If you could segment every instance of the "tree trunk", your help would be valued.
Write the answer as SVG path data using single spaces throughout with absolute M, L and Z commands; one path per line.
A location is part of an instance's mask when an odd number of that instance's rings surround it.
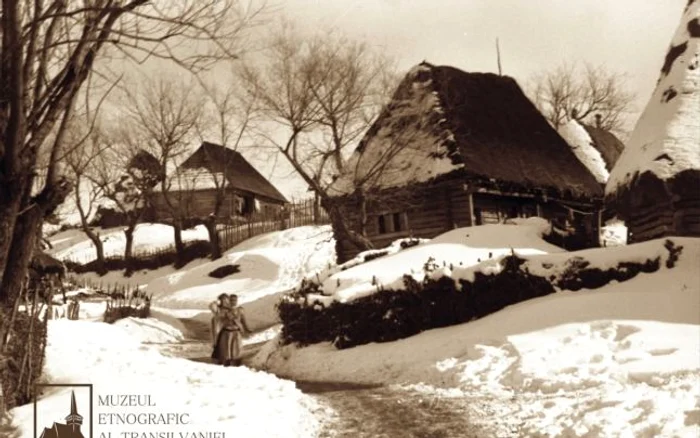
M 182 239 L 182 224 L 181 220 L 177 219 L 173 222 L 174 241 L 176 252 L 176 262 L 175 267 L 178 268 L 184 266 L 184 254 L 185 248 Z
M 82 221 L 82 225 L 83 231 L 93 244 L 95 246 L 96 254 L 96 270 L 97 274 L 101 276 L 106 274 L 107 270 L 105 264 L 105 260 L 103 243 L 100 238 L 99 234 L 95 233 L 88 225 L 86 221 Z
M 322 198 L 322 205 L 329 214 L 336 240 L 348 240 L 360 249 L 360 251 L 364 251 L 374 249 L 374 246 L 370 240 L 362 234 L 353 230 L 349 227 L 345 216 L 336 202 L 330 198 Z
M 133 254 L 133 236 L 135 228 L 135 224 L 130 224 L 124 230 L 126 240 L 125 251 L 124 255 L 126 268 L 125 272 L 125 276 L 129 276 L 133 273 L 134 269 Z
M 211 249 L 211 259 L 214 260 L 218 259 L 222 257 L 222 253 L 218 233 L 216 227 L 217 222 L 216 220 L 216 216 L 210 215 L 204 222 L 208 232 Z
M 99 234 L 97 234 L 88 228 L 84 229 L 85 233 L 92 242 L 95 247 L 96 251 L 96 270 L 97 274 L 101 276 L 106 274 L 107 270 L 105 264 L 105 260 L 103 243 L 100 238 Z
M 35 245 L 43 218 L 43 212 L 39 207 L 30 208 L 21 215 L 15 226 L 8 255 L 8 259 L 5 268 L 6 275 L 3 276 L 0 286 L 4 303 L 11 303 L 18 298 L 22 286 L 22 282 L 25 278 L 31 261 Z
M 20 208 L 22 196 L 22 191 L 16 184 L 8 183 L 0 178 L 0 186 L 2 186 L 2 190 L 0 190 L 0 281 L 5 277 L 4 272 L 12 273 L 6 267 L 15 229 L 15 225 Z M 7 303 L 11 301 L 4 296 L 4 289 L 0 291 L 0 303 Z
M 320 202 L 320 198 L 318 194 L 319 193 L 314 192 L 313 214 L 314 216 L 314 224 L 318 225 L 321 221 Z

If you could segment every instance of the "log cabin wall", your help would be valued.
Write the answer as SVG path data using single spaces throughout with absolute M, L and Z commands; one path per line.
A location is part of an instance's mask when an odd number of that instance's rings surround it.
M 693 199 L 681 199 L 674 202 L 670 201 L 660 202 L 640 206 L 630 212 L 626 222 L 629 232 L 629 243 L 636 243 L 668 236 L 700 236 L 700 198 Z
M 598 231 L 598 214 L 577 214 L 563 206 L 555 200 L 546 200 L 523 194 L 490 193 L 468 190 L 463 183 L 452 183 L 417 189 L 408 205 L 402 207 L 398 202 L 392 207 L 380 204 L 368 206 L 366 234 L 376 248 L 382 248 L 399 238 L 411 237 L 431 239 L 452 229 L 477 225 L 502 223 L 509 218 L 540 216 L 564 227 L 567 223 L 577 229 L 586 245 L 596 246 Z M 361 250 L 350 243 L 339 239 L 336 246 L 338 262 L 342 263 L 356 256 Z M 358 225 L 359 221 L 356 212 L 360 209 L 348 203 L 345 207 L 352 227 L 359 229 Z M 394 199 L 396 194 L 387 193 L 387 198 Z
M 280 202 L 272 200 L 248 193 L 233 191 L 227 191 L 219 213 L 220 218 L 240 217 L 239 209 L 241 208 L 240 199 L 244 200 L 243 208 L 244 212 L 243 216 L 251 213 L 255 210 L 253 206 L 256 200 L 262 213 L 270 214 L 279 213 L 283 206 Z M 187 218 L 202 218 L 208 216 L 214 209 L 217 192 L 214 188 L 210 190 L 201 190 L 190 192 L 172 192 L 168 194 L 170 202 L 177 208 L 182 208 Z M 154 213 L 154 220 L 165 221 L 172 219 L 172 214 L 163 194 L 159 192 L 153 194 L 150 200 Z

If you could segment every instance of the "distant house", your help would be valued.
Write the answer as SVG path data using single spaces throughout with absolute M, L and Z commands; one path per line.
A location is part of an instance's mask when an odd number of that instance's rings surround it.
M 164 195 L 160 184 L 155 186 L 150 201 L 156 220 L 171 220 L 171 210 L 168 203 L 184 210 L 188 218 L 204 218 L 211 214 L 214 210 L 218 194 L 223 194 L 219 216 L 223 219 L 233 220 L 248 217 L 256 213 L 274 214 L 280 211 L 289 201 L 238 152 L 220 145 L 204 142 L 193 154 L 184 161 L 166 182 L 167 189 Z
M 613 134 L 600 126 L 600 115 L 596 115 L 597 122 L 595 126 L 586 124 L 575 118 L 575 111 L 572 118 L 559 125 L 558 132 L 570 146 L 577 157 L 589 170 L 601 185 L 606 185 L 611 170 L 624 149 L 623 143 Z
M 597 121 L 595 126 L 587 124 L 582 124 L 582 125 L 591 138 L 593 147 L 600 153 L 606 165 L 607 170 L 611 171 L 625 148 L 624 144 L 616 135 L 600 126 L 600 115 L 596 114 Z
M 469 73 L 447 66 L 435 66 L 424 62 L 412 69 L 399 85 L 391 101 L 370 128 L 349 160 L 345 170 L 331 186 L 331 193 L 344 210 L 353 229 L 363 232 L 377 247 L 383 246 L 398 238 L 409 236 L 431 238 L 453 228 L 503 222 L 509 218 L 539 216 L 552 220 L 563 230 L 575 231 L 583 246 L 597 245 L 603 187 L 577 158 L 564 140 L 546 121 L 512 78 L 488 73 Z M 340 262 L 352 257 L 360 250 L 347 239 L 337 239 L 337 252 Z
M 634 243 L 669 236 L 700 236 L 700 113 L 698 103 L 700 99 L 700 70 L 698 66 L 698 54 L 700 50 L 700 27 L 697 20 L 700 15 L 700 2 L 689 2 L 685 8 L 683 16 L 664 59 L 664 64 L 654 92 L 649 100 L 632 133 L 625 149 L 614 167 L 606 188 L 606 200 L 609 207 L 614 208 L 625 222 L 629 232 L 628 243 Z

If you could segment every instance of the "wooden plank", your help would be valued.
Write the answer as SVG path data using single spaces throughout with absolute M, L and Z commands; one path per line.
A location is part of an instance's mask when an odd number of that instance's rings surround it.
M 663 211 L 661 212 L 657 212 L 654 214 L 649 214 L 645 216 L 632 216 L 627 222 L 633 225 L 641 225 L 646 223 L 653 222 L 659 220 L 672 220 L 674 216 L 674 211 Z
M 644 216 L 657 213 L 661 211 L 673 211 L 673 206 L 671 202 L 663 202 L 665 203 L 656 204 L 648 206 L 643 206 L 637 207 L 633 209 L 633 216 Z
M 468 196 L 467 204 L 469 225 L 472 226 L 476 225 L 476 223 L 474 211 L 474 203 L 473 194 L 470 192 Z
M 660 223 L 648 228 L 641 229 L 639 228 L 633 228 L 630 230 L 632 233 L 635 241 L 646 240 L 650 240 L 664 235 L 670 231 L 673 231 L 673 227 L 668 224 Z

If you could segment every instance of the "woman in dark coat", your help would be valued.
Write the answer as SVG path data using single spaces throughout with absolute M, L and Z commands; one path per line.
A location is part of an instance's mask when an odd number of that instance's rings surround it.
M 216 307 L 215 319 L 218 330 L 215 346 L 212 356 L 219 363 L 225 366 L 236 365 L 240 365 L 240 358 L 243 336 L 243 332 L 251 333 L 246 321 L 241 307 L 237 307 L 238 297 L 235 295 L 230 295 L 222 294 L 219 298 L 219 303 Z

